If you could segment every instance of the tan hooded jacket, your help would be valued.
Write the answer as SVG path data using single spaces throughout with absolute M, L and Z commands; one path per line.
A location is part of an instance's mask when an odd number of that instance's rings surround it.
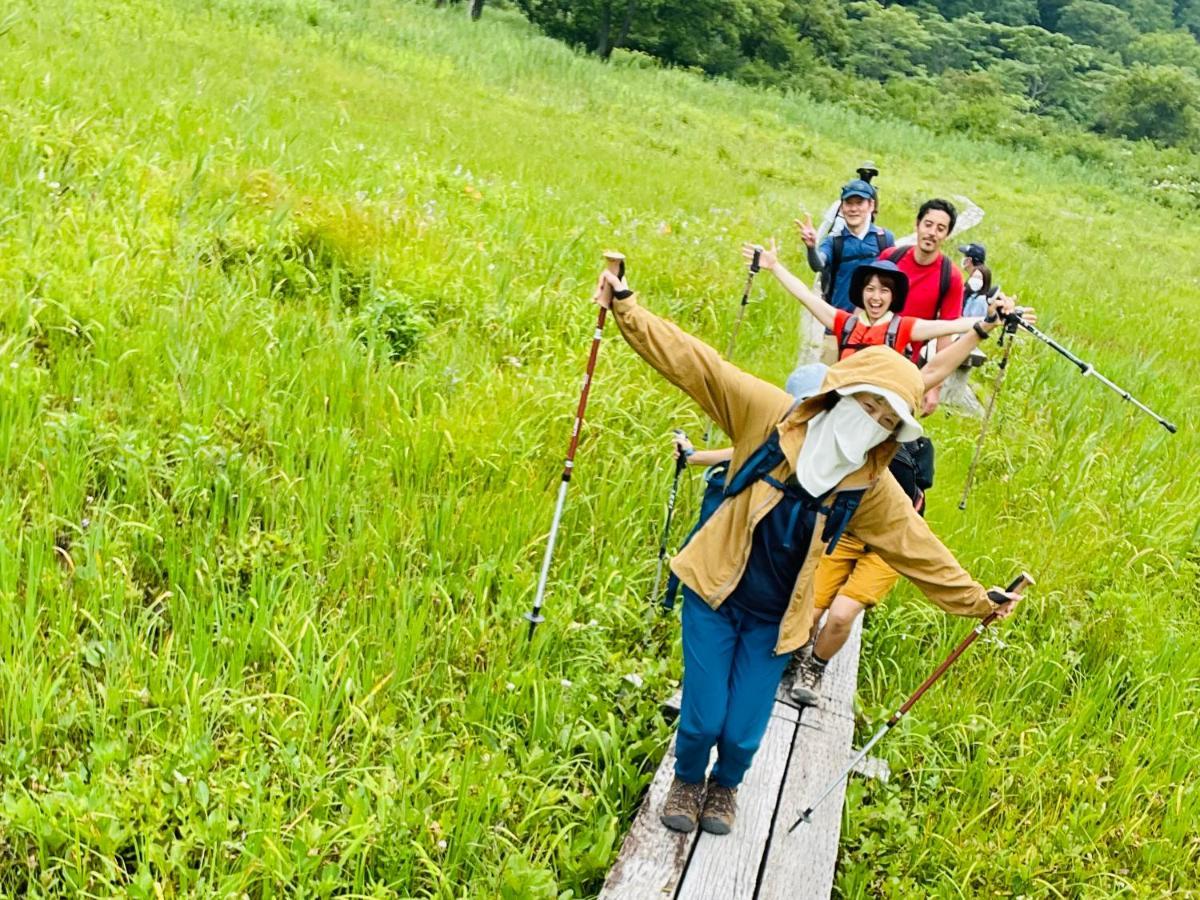
M 896 391 L 914 410 L 920 406 L 924 391 L 918 368 L 888 347 L 870 347 L 830 367 L 820 392 L 788 413 L 795 401 L 788 393 L 741 370 L 722 359 L 714 349 L 639 306 L 636 296 L 613 302 L 614 317 L 624 338 L 653 368 L 695 400 L 733 442 L 731 476 L 777 427 L 786 460 L 772 474 L 780 482 L 789 477 L 806 433 L 808 420 L 824 408 L 829 391 L 854 384 L 873 384 Z M 975 582 L 931 531 L 887 468 L 899 445 L 890 439 L 871 450 L 864 466 L 841 481 L 835 491 L 868 488 L 847 529 L 915 585 L 937 606 L 956 615 L 983 617 L 993 609 L 983 586 Z M 762 479 L 723 503 L 670 564 L 675 575 L 713 608 L 719 607 L 739 583 L 749 559 L 754 528 L 782 497 L 782 492 Z M 775 654 L 788 653 L 806 643 L 812 618 L 814 573 L 823 547 L 820 539 L 825 517 L 819 513 L 810 545 L 781 624 Z

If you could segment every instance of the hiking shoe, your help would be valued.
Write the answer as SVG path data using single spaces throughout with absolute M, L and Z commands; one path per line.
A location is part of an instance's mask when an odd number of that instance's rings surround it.
M 811 656 L 806 656 L 801 662 L 789 694 L 794 702 L 803 706 L 817 706 L 820 698 L 820 683 L 825 667 L 816 663 Z
M 662 823 L 669 829 L 681 832 L 691 832 L 696 828 L 705 794 L 705 786 L 704 782 L 692 783 L 683 781 L 676 776 L 673 781 L 665 802 L 661 816 Z
M 789 691 L 795 679 L 802 662 L 810 656 L 813 643 L 812 638 L 803 645 L 794 651 L 790 657 L 782 677 L 781 682 L 785 691 Z
M 700 819 L 700 827 L 706 832 L 716 835 L 725 835 L 731 832 L 736 814 L 736 789 L 726 787 L 710 779 L 708 786 L 702 813 Z

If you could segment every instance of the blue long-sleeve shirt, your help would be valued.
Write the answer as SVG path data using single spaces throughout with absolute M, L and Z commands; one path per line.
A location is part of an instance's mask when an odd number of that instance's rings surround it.
M 849 290 L 852 272 L 861 265 L 877 258 L 887 247 L 894 246 L 895 240 L 891 232 L 878 226 L 870 226 L 862 238 L 858 238 L 848 231 L 843 231 L 839 235 L 827 237 L 820 245 L 818 252 L 824 269 L 833 264 L 833 242 L 838 239 L 844 240 L 834 283 L 827 301 L 837 308 L 851 312 L 855 309 L 849 298 Z

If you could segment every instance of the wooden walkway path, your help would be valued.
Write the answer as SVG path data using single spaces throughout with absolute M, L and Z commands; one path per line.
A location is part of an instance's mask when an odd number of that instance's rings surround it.
M 813 815 L 813 821 L 788 834 L 786 829 L 850 760 L 853 735 L 853 708 L 861 633 L 861 616 L 844 650 L 835 657 L 823 678 L 821 706 L 798 709 L 780 692 L 766 735 L 738 795 L 738 819 L 730 836 L 714 836 L 698 831 L 688 835 L 667 830 L 658 818 L 673 776 L 673 746 L 663 759 L 601 893 L 602 900 L 823 900 L 832 893 L 845 788 L 833 793 Z

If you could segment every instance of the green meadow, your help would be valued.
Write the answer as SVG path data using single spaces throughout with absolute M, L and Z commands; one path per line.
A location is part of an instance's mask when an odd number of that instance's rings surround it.
M 882 222 L 904 234 L 922 198 L 966 194 L 987 211 L 976 230 L 1004 287 L 1038 309 L 1042 327 L 1180 426 L 1173 437 L 1039 343 L 1021 337 L 968 510 L 956 509 L 978 425 L 939 411 L 929 423 L 940 453 L 928 518 L 969 569 L 990 584 L 1028 568 L 1039 581 L 1018 615 L 973 648 L 878 751 L 893 769 L 892 782 L 850 784 L 836 890 L 841 897 L 1148 897 L 1200 895 L 1200 529 L 1197 226 L 1122 172 L 978 143 L 656 67 L 628 54 L 605 66 L 538 35 L 512 13 L 490 8 L 476 25 L 460 12 L 384 0 L 18 0 L 0 27 L 0 679 L 0 896 L 594 897 L 671 734 L 657 710 L 679 679 L 678 623 L 647 602 L 670 471 L 669 429 L 704 430 L 701 412 L 650 372 L 608 327 L 540 626 L 531 644 L 522 617 L 533 595 L 596 312 L 587 299 L 605 247 L 622 249 L 644 304 L 724 348 L 744 281 L 740 242 L 777 235 L 800 266 L 792 218 L 821 210 L 863 156 L 881 166 Z M 902 586 L 866 624 L 858 740 L 884 720 L 968 629 Z M 736 362 L 780 384 L 796 359 L 798 306 L 762 275 L 739 338 Z M 700 488 L 694 475 L 682 489 L 674 540 L 690 527 Z

